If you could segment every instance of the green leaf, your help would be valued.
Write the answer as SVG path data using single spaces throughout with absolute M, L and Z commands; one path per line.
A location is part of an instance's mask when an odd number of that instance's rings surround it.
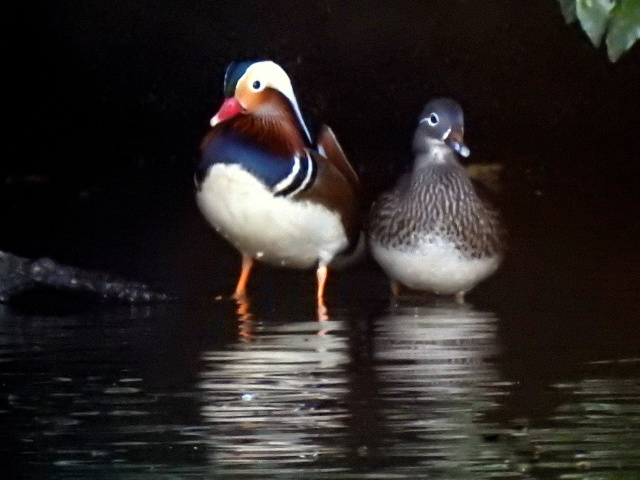
M 598 47 L 606 30 L 611 12 L 615 6 L 615 0 L 577 0 L 576 7 L 576 13 L 582 27 L 589 37 L 594 46 Z
M 609 60 L 615 62 L 640 39 L 640 0 L 558 0 L 563 16 L 568 24 L 578 20 L 594 46 L 599 47 L 604 36 Z
M 640 0 L 620 0 L 611 13 L 606 39 L 607 50 L 610 61 L 614 62 L 618 60 L 623 53 L 630 49 L 633 45 L 640 37 Z
M 558 0 L 561 8 L 561 10 L 567 24 L 572 23 L 577 20 L 576 9 L 576 0 Z

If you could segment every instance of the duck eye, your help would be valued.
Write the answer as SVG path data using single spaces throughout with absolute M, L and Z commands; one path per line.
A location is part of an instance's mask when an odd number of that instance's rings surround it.
M 255 80 L 252 85 L 252 89 L 255 91 L 259 91 L 261 89 L 262 85 L 260 81 L 259 80 Z
M 438 124 L 439 120 L 439 118 L 437 114 L 435 113 L 431 113 L 427 119 L 427 121 L 430 126 L 434 126 Z

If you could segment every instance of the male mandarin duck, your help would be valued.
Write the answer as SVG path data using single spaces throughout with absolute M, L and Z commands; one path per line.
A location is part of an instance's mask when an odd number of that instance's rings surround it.
M 236 299 L 246 296 L 246 285 L 255 259 L 274 265 L 301 269 L 316 268 L 318 306 L 324 307 L 323 299 L 328 270 L 364 248 L 365 241 L 360 229 L 359 180 L 331 129 L 323 124 L 316 137 L 303 117 L 289 77 L 282 67 L 272 61 L 232 62 L 227 68 L 224 80 L 224 102 L 210 122 L 211 128 L 201 143 L 201 159 L 195 176 L 197 203 L 206 220 L 242 254 L 242 270 L 233 295 Z
M 427 103 L 421 115 L 413 140 L 414 161 L 411 173 L 402 176 L 391 190 L 383 194 L 372 205 L 369 222 L 369 243 L 372 255 L 390 278 L 393 295 L 398 295 L 402 286 L 443 295 L 455 295 L 457 301 L 463 302 L 465 293 L 494 273 L 502 262 L 505 249 L 505 232 L 498 212 L 479 195 L 464 168 L 458 161 L 457 154 L 466 157 L 471 153 L 463 141 L 464 124 L 462 107 L 450 98 L 436 98 Z

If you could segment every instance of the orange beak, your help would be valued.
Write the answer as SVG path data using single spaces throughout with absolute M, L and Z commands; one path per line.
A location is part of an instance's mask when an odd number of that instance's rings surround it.
M 220 123 L 229 119 L 239 114 L 244 110 L 240 103 L 233 97 L 225 99 L 223 103 L 214 117 L 210 121 L 210 125 L 213 127 Z

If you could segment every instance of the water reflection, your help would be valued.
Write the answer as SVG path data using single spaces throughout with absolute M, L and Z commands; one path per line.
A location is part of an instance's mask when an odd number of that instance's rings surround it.
M 377 321 L 375 350 L 380 387 L 381 407 L 387 434 L 384 440 L 385 454 L 393 463 L 407 463 L 402 473 L 419 475 L 427 467 L 432 471 L 457 477 L 463 472 L 470 478 L 486 478 L 505 473 L 505 460 L 509 455 L 500 445 L 487 442 L 495 428 L 483 420 L 487 411 L 497 407 L 501 396 L 505 394 L 506 383 L 501 381 L 492 359 L 499 353 L 496 343 L 497 319 L 492 313 L 475 310 L 468 305 L 447 304 L 438 306 L 399 306 L 389 315 Z
M 0 306 L 0 453 L 16 461 L 27 474 L 23 478 L 159 478 L 256 479 L 296 478 L 333 480 L 443 478 L 638 478 L 640 451 L 640 361 L 635 356 L 568 363 L 558 372 L 556 350 L 532 351 L 526 364 L 501 355 L 505 344 L 504 320 L 472 306 L 408 300 L 396 305 L 357 302 L 330 308 L 328 321 L 318 322 L 313 302 L 280 305 L 257 299 L 243 306 L 226 300 L 185 307 L 109 308 L 51 314 L 18 313 Z M 522 383 L 533 379 L 541 388 L 522 391 Z M 543 377 L 526 367 L 534 364 L 546 373 Z M 2 465 L 3 478 L 11 478 L 6 463 Z M 536 342 L 518 342 L 523 350 Z
M 317 321 L 282 322 L 251 319 L 252 341 L 246 342 L 246 325 L 248 320 L 244 317 L 241 327 L 241 341 L 225 349 L 203 352 L 206 367 L 201 385 L 206 397 L 202 412 L 206 422 L 212 426 L 209 434 L 210 460 L 222 476 L 253 474 L 258 478 L 266 478 L 259 474 L 296 473 L 305 478 L 305 468 L 321 459 L 326 460 L 346 455 L 344 444 L 344 417 L 348 414 L 344 400 L 347 390 L 346 366 L 349 361 L 345 328 L 343 321 L 334 321 L 321 325 L 328 335 L 318 335 L 320 325 Z M 326 472 L 332 471 L 332 467 L 326 467 Z
M 323 322 L 301 320 L 297 322 L 262 319 L 241 315 L 240 340 L 224 349 L 203 352 L 206 367 L 201 384 L 205 397 L 202 414 L 209 426 L 210 462 L 223 477 L 275 478 L 283 473 L 305 478 L 354 478 L 354 471 L 375 472 L 410 476 L 425 471 L 425 466 L 442 471 L 479 468 L 476 478 L 487 478 L 497 471 L 504 471 L 504 454 L 487 445 L 486 439 L 492 427 L 481 422 L 484 412 L 496 406 L 496 399 L 505 392 L 491 359 L 496 353 L 496 317 L 491 314 L 454 304 L 437 306 L 401 306 L 378 318 L 339 318 Z M 252 341 L 246 342 L 247 321 L 251 323 Z M 499 464 L 493 472 L 486 467 L 489 459 Z
M 253 329 L 254 331 L 254 315 L 251 310 L 250 298 L 243 296 L 235 299 L 236 307 L 236 314 L 238 318 L 239 326 L 239 335 L 244 339 L 248 341 L 254 337 Z

